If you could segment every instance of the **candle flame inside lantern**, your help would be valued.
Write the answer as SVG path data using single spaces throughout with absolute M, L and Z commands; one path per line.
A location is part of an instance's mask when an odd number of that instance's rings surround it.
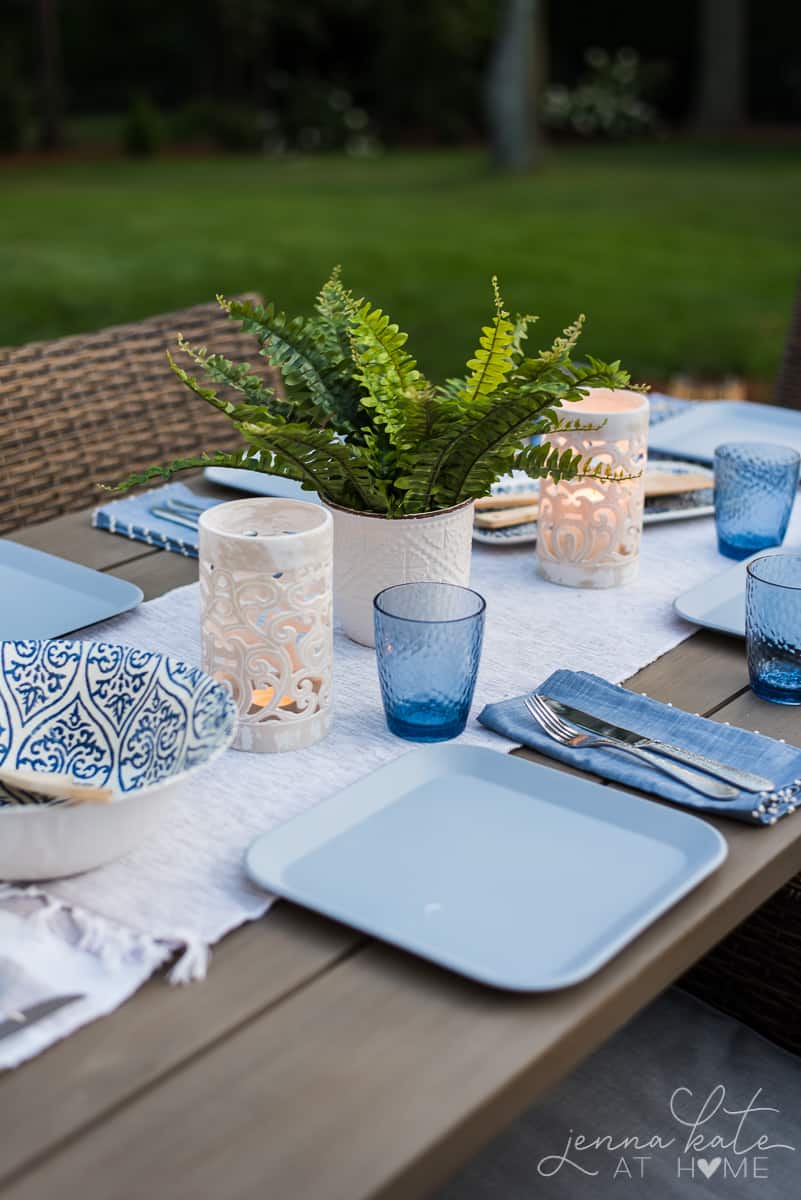
M 252 704 L 259 707 L 266 707 L 271 703 L 275 694 L 275 690 L 272 686 L 260 689 L 253 689 L 252 696 Z M 287 696 L 283 696 L 279 702 L 278 707 L 288 707 L 294 704 L 292 697 Z

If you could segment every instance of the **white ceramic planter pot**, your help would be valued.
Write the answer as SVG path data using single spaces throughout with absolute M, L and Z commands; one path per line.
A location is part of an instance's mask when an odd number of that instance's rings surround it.
M 343 508 L 327 503 L 334 520 L 334 612 L 349 637 L 363 645 L 374 646 L 373 599 L 384 588 L 401 583 L 426 581 L 443 582 L 465 586 L 469 582 L 473 519 L 473 501 L 467 501 L 460 505 L 431 513 L 393 519 Z

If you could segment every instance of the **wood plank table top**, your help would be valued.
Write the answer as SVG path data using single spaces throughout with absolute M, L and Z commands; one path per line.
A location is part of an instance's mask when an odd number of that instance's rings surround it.
M 206 982 L 171 989 L 158 974 L 122 1007 L 0 1079 L 0 1200 L 46 1200 L 73 1195 L 131 1200 L 150 1194 L 171 1199 L 410 1200 L 427 1195 L 515 1116 L 597 1047 L 801 868 L 801 818 L 763 829 L 714 819 L 730 849 L 722 868 L 647 930 L 593 978 L 574 988 L 542 996 L 506 995 L 464 980 L 285 903 L 219 942 Z M 659 699 L 801 745 L 798 711 L 760 702 L 749 690 L 742 643 L 701 631 L 629 680 L 629 685 Z M 15 533 L 14 539 L 140 584 L 148 598 L 196 579 L 197 562 L 90 528 L 88 513 L 78 513 Z

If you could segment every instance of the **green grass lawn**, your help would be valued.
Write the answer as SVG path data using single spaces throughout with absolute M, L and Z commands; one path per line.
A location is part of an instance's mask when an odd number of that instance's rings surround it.
M 320 282 L 337 261 L 355 290 L 369 294 L 409 331 L 422 368 L 439 375 L 454 372 L 470 353 L 479 324 L 491 310 L 490 275 L 498 273 L 509 308 L 542 314 L 533 338 L 542 344 L 581 310 L 589 316 L 584 348 L 603 357 L 616 357 L 645 378 L 676 370 L 768 377 L 775 370 L 801 259 L 801 153 L 787 148 L 653 146 L 634 149 L 600 148 L 552 151 L 541 172 L 526 177 L 492 178 L 478 153 L 396 154 L 368 162 L 328 158 L 276 161 L 251 158 L 179 159 L 0 167 L 0 265 L 4 302 L 0 311 L 0 345 L 82 331 L 213 298 L 214 293 L 256 288 L 290 310 L 307 309 Z

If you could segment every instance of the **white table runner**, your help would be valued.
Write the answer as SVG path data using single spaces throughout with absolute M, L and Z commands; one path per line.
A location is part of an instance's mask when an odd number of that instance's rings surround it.
M 205 772 L 168 813 L 160 829 L 129 857 L 84 875 L 42 885 L 47 909 L 36 921 L 37 936 L 44 939 L 66 905 L 72 911 L 77 954 L 105 957 L 118 972 L 117 1003 L 134 990 L 177 946 L 189 947 L 174 973 L 178 980 L 203 977 L 207 947 L 237 925 L 265 913 L 272 900 L 247 882 L 242 867 L 242 855 L 255 836 L 336 792 L 354 780 L 413 747 L 389 734 L 384 722 L 373 652 L 337 634 L 335 645 L 335 723 L 329 738 L 309 749 L 279 756 L 230 752 Z M 534 549 L 475 547 L 471 584 L 488 599 L 486 634 L 473 714 L 461 741 L 509 752 L 512 744 L 484 730 L 474 719 L 485 703 L 527 691 L 558 667 L 592 671 L 621 682 L 695 631 L 671 610 L 675 595 L 725 569 L 728 563 L 717 554 L 711 518 L 649 527 L 644 534 L 640 582 L 610 591 L 573 590 L 547 584 L 536 576 Z M 94 639 L 121 642 L 199 662 L 197 585 L 172 592 L 91 631 Z M 98 1003 L 90 978 L 97 965 L 85 971 L 87 999 L 43 1022 L 38 1028 L 0 1042 L 0 1067 L 14 1065 L 109 1008 L 108 989 Z M 801 542 L 801 510 L 797 507 L 788 537 L 789 546 Z M 51 989 L 63 990 L 59 978 L 50 977 Z M 5 906 L 20 894 L 5 890 Z

